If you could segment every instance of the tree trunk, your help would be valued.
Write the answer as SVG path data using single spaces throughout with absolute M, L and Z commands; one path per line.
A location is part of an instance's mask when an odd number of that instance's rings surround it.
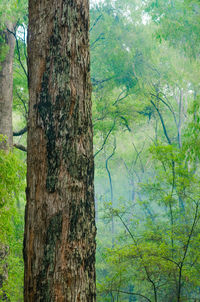
M 15 39 L 13 35 L 6 29 L 0 32 L 0 135 L 6 136 L 6 141 L 0 137 L 0 149 L 7 150 L 11 147 L 12 148 L 13 141 L 12 122 L 12 112 L 13 90 L 13 63 L 15 43 Z M 8 278 L 7 257 L 9 253 L 9 249 L 7 245 L 0 243 L 0 289 L 2 289 L 4 284 Z M 0 296 L 0 301 L 9 301 L 6 292 L 3 291 L 3 295 Z M 6 25 L 9 30 L 13 32 L 14 26 L 8 20 Z
M 13 63 L 15 43 L 15 39 L 13 35 L 6 29 L 0 32 L 0 49 L 1 53 L 0 72 L 0 133 L 7 137 L 7 143 L 0 142 L 0 149 L 8 149 L 8 147 L 12 147 L 13 141 L 12 118 L 12 112 L 13 90 Z M 7 21 L 7 27 L 10 31 L 14 31 L 14 27 L 11 22 Z
M 0 301 L 10 301 L 5 290 L 3 288 L 6 283 L 8 279 L 8 268 L 7 259 L 9 252 L 9 247 L 7 245 L 3 244 L 0 241 L 0 273 L 0 292 L 1 290 L 0 297 Z
M 88 302 L 96 300 L 95 289 L 95 235 L 96 231 L 95 222 L 94 193 L 93 181 L 94 173 L 92 121 L 91 120 L 91 95 L 89 49 L 89 7 L 88 0 L 57 0 L 45 0 L 39 1 L 29 0 L 28 62 L 29 80 L 29 107 L 27 175 L 27 201 L 25 219 L 24 255 L 25 265 L 24 302 L 53 301 L 63 302 L 72 301 Z

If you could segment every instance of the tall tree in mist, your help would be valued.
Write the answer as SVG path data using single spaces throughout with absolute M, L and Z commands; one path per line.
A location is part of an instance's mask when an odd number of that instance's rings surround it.
M 13 30 L 13 24 L 10 22 L 8 20 L 6 26 L 2 24 L 0 25 L 4 28 L 0 30 L 0 134 L 3 135 L 3 140 L 0 135 L 0 148 L 1 149 L 8 150 L 12 145 L 13 141 L 12 126 L 12 102 L 13 72 L 13 60 L 14 56 L 15 40 L 12 34 L 10 34 L 9 30 Z M 8 274 L 6 261 L 8 254 L 9 249 L 7 245 L 0 243 L 0 260 L 1 264 L 0 281 L 0 289 L 2 288 Z M 3 292 L 2 297 L 0 294 L 0 299 L 7 300 L 7 295 Z
M 89 5 L 88 0 L 61 1 L 45 0 L 39 1 L 29 0 L 28 64 L 29 74 L 29 94 L 30 98 L 29 109 L 28 142 L 27 202 L 25 218 L 25 238 L 24 249 L 25 271 L 24 301 L 95 301 L 95 232 L 93 174 L 94 166 L 93 157 L 91 109 L 91 96 L 89 46 Z
M 13 91 L 12 86 L 13 88 L 13 60 L 14 56 L 15 40 L 14 36 L 9 31 L 14 31 L 14 27 L 11 21 L 7 21 L 6 26 L 0 32 L 0 134 L 4 135 L 7 139 L 7 143 L 1 143 L 0 147 L 5 149 L 12 146 L 13 139 L 12 122 L 12 111 Z

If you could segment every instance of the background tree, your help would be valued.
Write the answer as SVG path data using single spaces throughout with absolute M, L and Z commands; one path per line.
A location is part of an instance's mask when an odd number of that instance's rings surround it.
M 17 39 L 17 31 L 20 25 L 25 21 L 26 17 L 25 15 L 27 4 L 25 0 L 20 1 L 18 5 L 16 0 L 12 0 L 8 2 L 3 0 L 0 5 L 0 69 L 0 84 L 1 89 L 0 106 L 0 133 L 7 137 L 7 147 L 5 143 L 1 142 L 2 147 L 7 148 L 8 146 L 12 148 L 13 142 L 12 115 L 13 95 L 13 73 L 14 53 L 16 41 L 17 41 L 17 52 L 19 52 L 19 47 Z
M 9 147 L 12 147 L 13 141 L 12 118 L 12 112 L 13 90 L 13 60 L 15 44 L 15 39 L 9 31 L 14 31 L 14 26 L 11 21 L 7 21 L 4 27 L 5 28 L 1 30 L 1 34 L 0 38 L 1 42 L 0 48 L 1 46 L 1 56 L 0 81 L 0 120 L 0 133 L 7 137 L 7 143 Z M 6 144 L 4 142 L 4 148 L 6 148 Z M 2 147 L 3 142 L 1 142 Z
M 13 93 L 13 73 L 14 53 L 16 37 L 14 36 L 20 23 L 23 19 L 26 1 L 22 1 L 17 8 L 16 1 L 1 1 L 0 6 L 0 150 L 0 217 L 1 223 L 0 227 L 1 231 L 0 242 L 0 300 L 13 300 L 17 301 L 22 298 L 23 266 L 21 246 L 22 246 L 23 222 L 24 204 L 25 166 L 18 155 L 12 153 L 13 139 L 12 115 Z

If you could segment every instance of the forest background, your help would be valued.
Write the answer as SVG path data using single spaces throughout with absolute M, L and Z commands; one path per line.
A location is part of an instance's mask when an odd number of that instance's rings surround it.
M 199 165 L 200 151 L 200 88 L 199 84 L 200 70 L 200 4 L 198 0 L 154 0 L 108 0 L 100 3 L 91 2 L 90 17 L 91 80 L 93 87 L 93 118 L 95 169 L 95 193 L 97 233 L 97 252 L 96 256 L 97 284 L 97 301 L 149 301 L 153 302 L 200 301 L 200 227 L 199 223 L 200 181 Z M 13 124 L 14 148 L 11 152 L 0 151 L 0 259 L 0 300 L 23 301 L 23 247 L 26 159 L 26 132 L 28 95 L 26 58 L 27 15 L 27 2 L 23 0 L 0 0 L 0 21 L 1 33 L 5 28 L 8 20 L 16 25 L 11 33 L 16 39 L 13 70 L 14 85 L 13 90 Z M 0 60 L 3 61 L 8 50 L 4 39 L 1 34 L 0 45 Z

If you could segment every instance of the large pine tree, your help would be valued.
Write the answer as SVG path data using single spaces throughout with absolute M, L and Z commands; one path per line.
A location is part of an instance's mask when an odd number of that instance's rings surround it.
M 29 0 L 28 60 L 30 101 L 29 106 L 28 142 L 27 201 L 25 219 L 25 232 L 24 249 L 25 273 L 24 302 L 43 301 L 79 301 L 84 302 L 95 301 L 95 222 L 93 177 L 94 169 L 92 136 L 91 105 L 90 64 L 89 47 L 89 7 L 88 0 L 42 0 L 38 1 Z

